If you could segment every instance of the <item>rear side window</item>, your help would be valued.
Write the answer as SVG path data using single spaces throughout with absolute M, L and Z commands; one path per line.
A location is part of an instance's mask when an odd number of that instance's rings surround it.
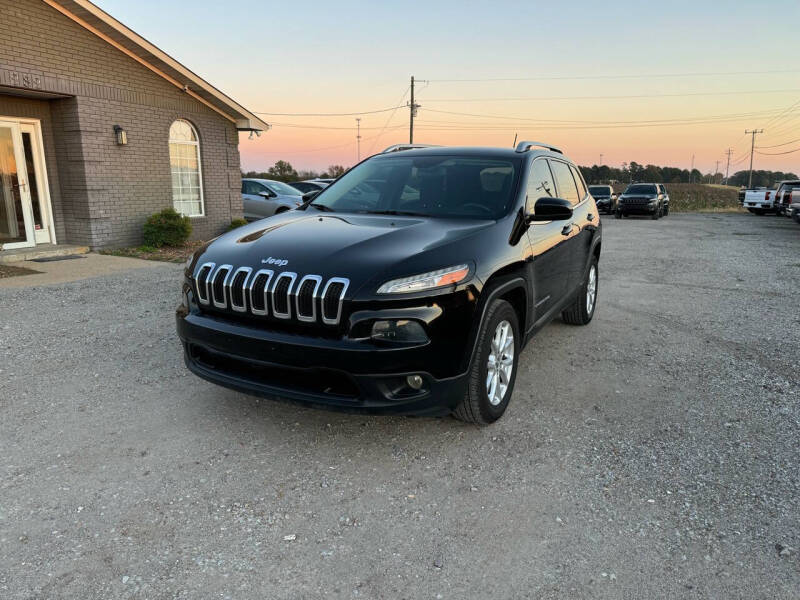
M 247 194 L 257 194 L 260 190 L 258 185 L 251 181 L 242 181 L 242 193 Z
M 580 199 L 577 187 L 569 166 L 569 165 L 560 161 L 550 161 L 558 192 L 560 198 L 568 201 L 574 205 L 578 204 Z
M 526 211 L 532 215 L 535 203 L 539 198 L 546 197 L 556 197 L 556 192 L 552 174 L 546 160 L 542 159 L 538 159 L 533 162 L 528 179 L 527 190 Z
M 577 186 L 580 200 L 582 201 L 587 195 L 587 191 L 585 185 L 581 176 L 578 170 L 574 166 L 570 165 L 571 170 Z

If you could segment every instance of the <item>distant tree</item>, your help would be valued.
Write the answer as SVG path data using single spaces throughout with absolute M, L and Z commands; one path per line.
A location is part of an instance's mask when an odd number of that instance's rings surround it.
M 330 178 L 337 178 L 344 174 L 348 170 L 344 166 L 340 165 L 329 165 L 326 175 Z
M 319 178 L 321 176 L 319 172 L 312 170 L 300 170 L 298 173 L 298 180 L 306 180 Z
M 268 169 L 268 174 L 270 178 L 282 181 L 294 181 L 298 180 L 298 173 L 288 161 L 278 160 L 273 166 Z

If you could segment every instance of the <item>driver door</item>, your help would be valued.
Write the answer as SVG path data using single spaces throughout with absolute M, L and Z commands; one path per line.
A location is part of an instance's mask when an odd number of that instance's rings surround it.
M 570 265 L 570 246 L 568 242 L 569 236 L 563 233 L 567 223 L 563 221 L 533 221 L 529 226 L 527 234 L 530 247 L 529 274 L 533 286 L 534 312 L 536 321 L 558 305 L 566 292 Z M 537 158 L 532 163 L 528 174 L 526 208 L 527 214 L 535 214 L 535 201 L 542 197 L 558 197 L 554 179 L 547 158 Z

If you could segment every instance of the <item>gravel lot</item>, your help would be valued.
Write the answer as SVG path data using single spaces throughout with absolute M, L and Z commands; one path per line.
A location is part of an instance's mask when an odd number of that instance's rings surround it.
M 310 410 L 256 399 L 216 387 L 186 373 L 173 322 L 180 266 L 162 265 L 52 286 L 0 290 L 0 598 L 256 598 L 260 599 L 307 598 L 799 598 L 800 594 L 800 252 L 800 228 L 786 219 L 739 214 L 673 215 L 661 221 L 606 219 L 598 312 L 591 326 L 576 329 L 556 321 L 541 332 L 523 353 L 515 396 L 503 420 L 482 430 L 452 420 L 364 417 Z

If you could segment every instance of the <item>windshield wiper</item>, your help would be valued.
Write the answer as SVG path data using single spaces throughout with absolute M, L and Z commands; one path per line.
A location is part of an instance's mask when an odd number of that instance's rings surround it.
M 312 202 L 307 205 L 315 208 L 323 212 L 335 212 L 333 209 L 326 205 L 319 204 L 317 203 Z
M 429 214 L 422 213 L 409 211 L 387 210 L 381 210 L 379 211 L 359 211 L 365 214 L 387 215 L 396 216 L 414 216 L 429 217 Z

